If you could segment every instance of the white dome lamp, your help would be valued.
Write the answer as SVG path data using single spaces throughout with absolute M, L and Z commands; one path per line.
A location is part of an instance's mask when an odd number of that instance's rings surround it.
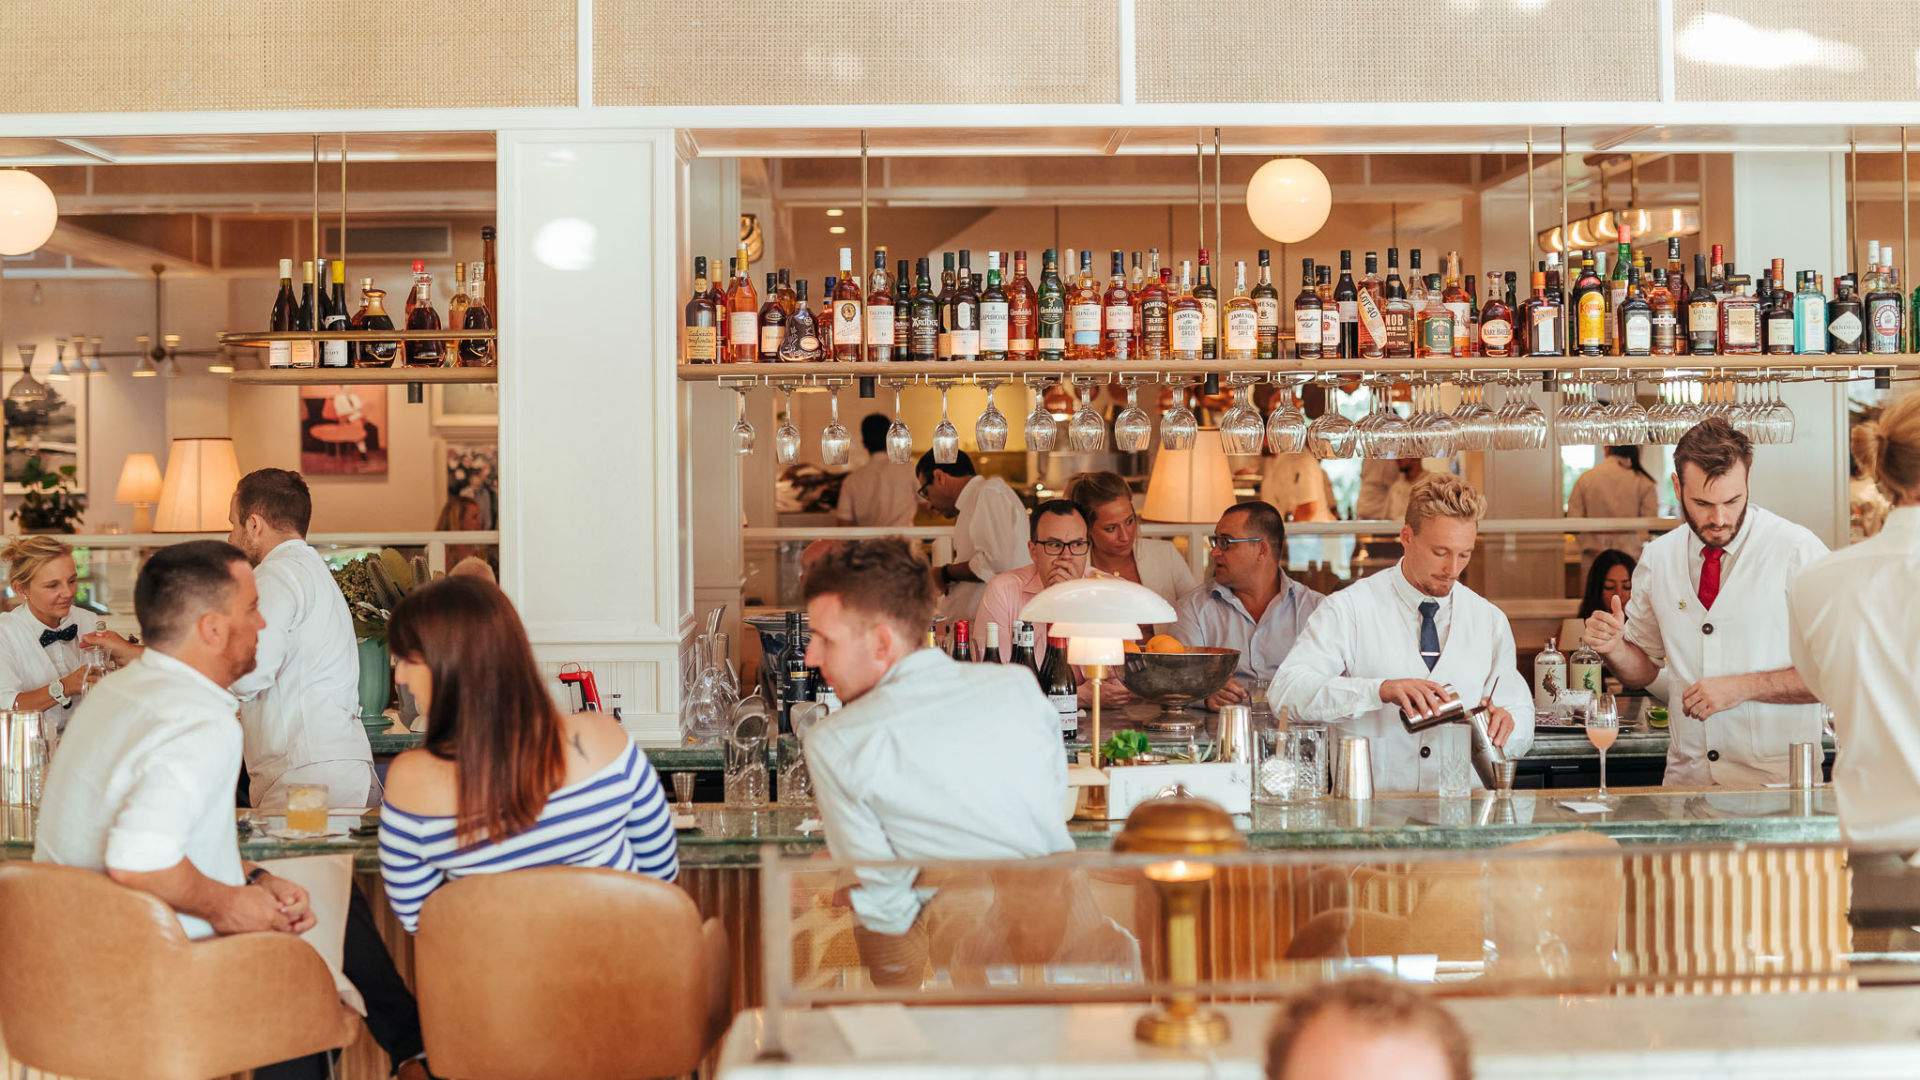
M 1330 213 L 1331 191 L 1327 179 L 1318 167 L 1305 158 L 1277 158 L 1264 164 L 1255 172 L 1248 183 L 1246 205 L 1251 220 L 1264 235 L 1280 243 L 1300 242 L 1314 235 L 1325 223 Z
M 39 249 L 51 236 L 58 220 L 56 199 L 47 184 L 34 174 L 22 169 L 0 170 L 0 256 L 27 255 Z

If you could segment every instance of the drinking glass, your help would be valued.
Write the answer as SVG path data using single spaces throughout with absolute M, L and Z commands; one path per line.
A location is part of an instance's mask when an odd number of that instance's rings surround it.
M 782 735 L 779 740 L 776 752 L 778 770 L 776 779 L 779 802 L 784 805 L 811 805 L 815 800 L 802 739 L 791 735 Z
M 742 384 L 734 387 L 737 397 L 736 423 L 733 429 L 733 440 L 736 454 L 742 456 L 752 453 L 755 447 L 756 432 L 747 418 L 747 393 L 749 386 Z
M 1033 408 L 1024 420 L 1024 438 L 1029 449 L 1042 452 L 1054 450 L 1058 435 L 1058 423 L 1046 407 L 1044 391 L 1036 387 L 1033 391 Z
M 1328 732 L 1325 725 L 1294 722 L 1285 727 L 1270 724 L 1265 727 L 1256 727 L 1253 734 L 1254 801 L 1263 804 L 1318 800 L 1327 796 L 1330 782 Z
M 1266 428 L 1263 418 L 1251 402 L 1252 385 L 1244 384 L 1236 388 L 1234 405 L 1221 416 L 1219 427 L 1224 450 L 1229 455 L 1245 455 L 1258 454 L 1264 443 Z
M 844 466 L 849 463 L 851 442 L 849 429 L 840 421 L 838 413 L 838 387 L 830 388 L 830 418 L 821 436 L 821 448 L 823 463 L 829 466 Z
M 956 461 L 959 448 L 959 435 L 957 429 L 948 416 L 948 387 L 943 385 L 941 389 L 941 400 L 942 414 L 932 436 L 932 451 L 934 462 L 941 464 L 950 464 Z
M 1611 694 L 1600 694 L 1587 706 L 1584 726 L 1589 742 L 1600 752 L 1599 785 L 1596 801 L 1611 803 L 1613 798 L 1607 793 L 1606 774 L 1606 762 L 1608 751 L 1617 739 L 1619 723 L 1617 699 Z
M 1307 433 L 1307 450 L 1320 460 L 1350 458 L 1355 456 L 1357 440 L 1354 423 L 1339 413 L 1333 400 L 1333 395 L 1329 392 L 1325 411 L 1310 424 Z
M 794 421 L 793 398 L 793 387 L 787 386 L 782 388 L 785 395 L 785 403 L 783 415 L 775 433 L 775 444 L 776 462 L 781 465 L 793 464 L 797 460 L 802 438 L 800 431 Z
M 1507 380 L 1508 387 L 1507 400 L 1501 411 L 1501 433 L 1496 439 L 1497 448 L 1509 450 L 1539 450 L 1545 447 L 1550 428 L 1549 421 L 1538 405 L 1524 389 L 1524 383 L 1517 379 Z
M 675 794 L 676 812 L 684 814 L 691 813 L 693 809 L 696 774 L 688 771 L 678 771 L 671 774 L 672 783 Z
M 1301 409 L 1291 385 L 1280 388 L 1280 401 L 1268 418 L 1266 426 L 1267 443 L 1273 454 L 1298 453 L 1305 447 L 1309 425 L 1307 417 Z
M 1779 382 L 1769 382 L 1769 400 L 1764 404 L 1761 426 L 1767 435 L 1766 441 L 1773 444 L 1789 444 L 1793 442 L 1796 434 L 1796 419 L 1792 409 L 1781 400 Z
M 1091 403 L 1093 390 L 1090 386 L 1080 396 L 1080 406 L 1070 421 L 1068 429 L 1068 448 L 1078 452 L 1096 452 L 1105 448 L 1107 429 L 1104 419 Z
M 1408 423 L 1411 444 L 1407 448 L 1408 453 L 1426 457 L 1449 457 L 1455 452 L 1460 429 L 1452 415 L 1440 409 L 1440 383 L 1416 384 L 1414 391 L 1416 411 Z
M 1138 384 L 1128 384 L 1127 389 L 1127 404 L 1116 418 L 1113 427 L 1114 444 L 1117 450 L 1124 452 L 1137 452 L 1146 450 L 1151 443 L 1152 433 L 1152 419 L 1138 404 Z
M 326 833 L 328 826 L 328 800 L 329 788 L 323 784 L 297 783 L 287 785 L 286 818 L 286 829 L 291 834 L 302 836 L 316 836 Z
M 1454 411 L 1452 418 L 1457 428 L 1456 444 L 1461 450 L 1476 451 L 1487 451 L 1494 448 L 1494 439 L 1499 427 L 1494 412 L 1484 404 L 1485 386 L 1480 383 L 1469 383 L 1463 387 L 1463 401 Z
M 894 390 L 893 420 L 888 429 L 886 440 L 886 451 L 889 462 L 896 464 L 911 464 L 913 460 L 913 438 L 910 430 L 903 420 L 900 387 L 896 386 Z
M 1163 449 L 1182 450 L 1192 448 L 1198 432 L 1198 419 L 1187 403 L 1189 386 L 1182 384 L 1173 388 L 1174 402 L 1173 407 L 1163 410 L 1161 417 L 1161 442 Z
M 997 409 L 994 394 L 999 383 L 995 381 L 982 381 L 987 397 L 986 408 L 976 420 L 975 429 L 976 444 L 979 450 L 985 452 L 997 452 L 1006 449 L 1009 432 L 1007 417 Z
M 1391 388 L 1382 383 L 1368 383 L 1370 398 L 1370 411 L 1354 428 L 1359 456 L 1374 458 L 1398 458 L 1406 454 L 1408 428 L 1406 422 L 1392 410 L 1383 391 Z

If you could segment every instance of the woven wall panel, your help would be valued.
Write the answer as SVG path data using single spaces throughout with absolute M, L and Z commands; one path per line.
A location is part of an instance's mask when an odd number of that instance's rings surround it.
M 1136 89 L 1140 102 L 1418 102 L 1435 98 L 1474 101 L 1652 100 L 1658 97 L 1657 69 L 1650 51 L 1656 28 L 1656 0 L 1442 0 L 1436 3 L 1384 7 L 1337 0 L 1251 0 L 1243 4 L 1196 5 L 1182 0 L 1136 0 Z
M 1915 100 L 1920 97 L 1920 24 L 1912 16 L 1912 5 L 1863 0 L 1836 0 L 1809 8 L 1783 5 L 1767 0 L 1674 0 L 1675 89 L 1678 100 L 1741 101 Z M 1845 116 L 1834 116 L 1833 123 L 1847 123 Z
M 410 0 L 404 3 L 355 0 L 323 5 L 285 0 L 250 0 L 240 3 L 205 0 L 48 0 L 34 5 L 8 0 L 0 14 L 0 112 L 56 112 L 401 108 L 572 105 L 577 99 L 574 4 L 499 3 L 486 0 Z
M 1033 104 L 1117 101 L 1117 68 L 1113 7 L 1109 0 L 1057 0 L 1044 4 L 1007 0 L 952 4 L 921 0 L 820 0 L 799 4 L 770 0 L 680 6 L 667 13 L 655 0 L 595 0 L 594 79 L 596 104 L 611 106 L 689 105 L 710 103 L 832 106 L 844 104 Z

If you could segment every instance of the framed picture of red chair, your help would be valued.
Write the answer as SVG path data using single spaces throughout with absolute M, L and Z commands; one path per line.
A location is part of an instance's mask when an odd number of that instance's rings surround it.
M 300 387 L 300 443 L 301 471 L 308 476 L 339 476 L 384 475 L 388 472 L 388 387 L 381 385 L 316 385 Z

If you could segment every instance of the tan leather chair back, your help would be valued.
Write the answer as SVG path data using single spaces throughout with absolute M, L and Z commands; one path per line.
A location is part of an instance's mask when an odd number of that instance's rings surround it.
M 12 1057 L 38 1070 L 96 1080 L 200 1080 L 344 1046 L 358 1033 L 359 1017 L 341 1004 L 326 964 L 308 944 L 288 934 L 259 933 L 189 942 L 172 910 L 152 895 L 124 887 L 99 872 L 18 861 L 0 868 L 0 1027 Z
M 678 887 L 635 873 L 599 868 L 550 867 L 468 877 L 436 889 L 424 906 L 415 943 L 416 980 L 426 1047 L 435 1074 L 457 1080 L 564 1077 L 580 1080 L 669 1076 L 693 1071 L 730 1020 L 727 994 L 729 964 L 724 931 L 716 919 L 703 925 L 693 901 Z

